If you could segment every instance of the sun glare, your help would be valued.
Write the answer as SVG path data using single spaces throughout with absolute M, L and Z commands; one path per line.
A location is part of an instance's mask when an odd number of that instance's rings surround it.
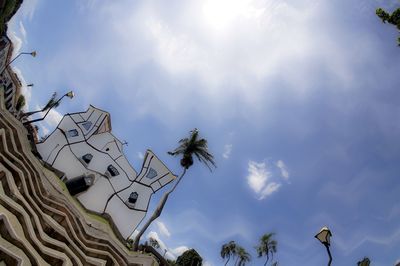
M 205 21 L 209 26 L 217 30 L 222 30 L 226 29 L 232 25 L 236 20 L 243 18 L 255 18 L 261 15 L 263 10 L 258 9 L 253 5 L 251 0 L 209 0 L 204 3 L 203 9 L 203 13 Z

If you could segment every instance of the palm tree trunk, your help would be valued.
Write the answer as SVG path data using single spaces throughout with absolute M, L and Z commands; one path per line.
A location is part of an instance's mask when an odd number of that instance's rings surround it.
M 234 265 L 237 265 L 239 259 L 239 255 L 236 260 Z
M 226 260 L 225 266 L 227 265 L 230 259 L 230 257 L 229 255 L 227 262 Z
M 182 179 L 185 174 L 187 169 L 184 166 L 183 172 L 170 190 L 164 194 L 159 203 L 157 207 L 150 218 L 144 225 L 137 235 L 136 236 L 134 240 L 133 246 L 133 250 L 137 252 L 139 244 L 140 239 L 144 233 L 148 228 L 153 221 L 158 218 L 161 214 L 165 204 L 169 196 L 175 189 Z
M 267 253 L 267 259 L 265 263 L 264 262 L 264 266 L 266 266 L 269 260 L 269 257 Z

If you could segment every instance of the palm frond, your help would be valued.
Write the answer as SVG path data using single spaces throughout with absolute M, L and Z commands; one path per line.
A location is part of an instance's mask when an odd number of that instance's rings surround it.
M 192 158 L 192 156 L 196 156 L 199 161 L 203 163 L 212 171 L 212 166 L 216 167 L 213 155 L 208 152 L 207 141 L 206 139 L 199 139 L 199 132 L 196 128 L 190 132 L 190 136 L 188 138 L 184 138 L 179 141 L 179 146 L 174 150 L 167 153 L 173 156 L 183 155 L 183 158 Z M 190 167 L 192 163 L 189 165 L 184 166 L 186 167 Z M 181 163 L 182 165 L 182 160 Z
M 48 101 L 43 109 L 43 111 L 50 109 L 48 108 L 57 107 L 58 105 L 57 103 L 56 105 L 56 100 L 57 94 L 58 93 L 54 92 L 51 97 Z

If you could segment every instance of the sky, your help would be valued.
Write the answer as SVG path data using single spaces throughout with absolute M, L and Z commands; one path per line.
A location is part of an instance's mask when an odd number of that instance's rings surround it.
M 250 265 L 263 265 L 264 259 L 257 258 L 254 247 L 263 233 L 274 232 L 279 245 L 275 257 L 281 265 L 324 265 L 328 259 L 325 249 L 314 237 L 322 226 L 328 226 L 332 232 L 331 250 L 334 265 L 354 265 L 367 255 L 375 266 L 393 265 L 400 260 L 400 160 L 400 50 L 396 42 L 398 31 L 391 25 L 384 25 L 375 14 L 375 8 L 382 7 L 390 11 L 400 6 L 400 1 L 363 0 L 188 0 L 114 1 L 80 0 L 70 1 L 26 0 L 9 25 L 8 34 L 16 46 L 16 52 L 37 50 L 37 58 L 21 57 L 13 64 L 24 84 L 34 83 L 34 88 L 22 90 L 29 99 L 27 109 L 34 110 L 44 105 L 53 92 L 64 93 L 72 89 L 77 96 L 71 100 L 67 99 L 40 125 L 41 136 L 48 134 L 65 113 L 86 110 L 90 103 L 111 113 L 113 134 L 128 142 L 124 152 L 138 171 L 146 149 L 152 149 L 176 175 L 181 172 L 178 158 L 172 158 L 166 152 L 175 148 L 178 140 L 188 135 L 191 129 L 198 128 L 202 137 L 206 138 L 218 166 L 212 172 L 196 161 L 168 201 L 161 216 L 144 235 L 157 238 L 168 251 L 166 256 L 173 259 L 188 248 L 195 248 L 204 259 L 207 266 L 224 264 L 219 252 L 223 244 L 233 240 L 247 249 L 253 257 Z M 154 196 L 150 207 L 154 208 L 161 194 Z

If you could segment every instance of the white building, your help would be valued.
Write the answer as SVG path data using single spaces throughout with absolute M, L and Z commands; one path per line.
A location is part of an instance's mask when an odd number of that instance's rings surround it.
M 17 100 L 17 98 L 20 93 L 21 87 L 22 85 L 16 73 L 13 72 L 10 66 L 7 65 L 11 59 L 12 52 L 13 50 L 13 46 L 11 40 L 6 36 L 2 36 L 0 39 L 0 89 L 3 88 L 4 92 L 5 103 L 7 110 L 12 111 L 14 110 Z
M 66 114 L 57 127 L 44 141 L 37 144 L 37 148 L 44 161 L 65 173 L 65 182 L 71 194 L 75 194 L 78 200 L 89 210 L 99 213 L 108 213 L 121 234 L 125 238 L 129 237 L 144 217 L 147 211 L 151 196 L 174 179 L 175 177 L 165 165 L 149 150 L 146 153 L 141 171 L 138 175 L 126 158 L 123 152 L 123 144 L 111 132 L 111 123 L 110 114 L 91 105 L 86 112 Z

